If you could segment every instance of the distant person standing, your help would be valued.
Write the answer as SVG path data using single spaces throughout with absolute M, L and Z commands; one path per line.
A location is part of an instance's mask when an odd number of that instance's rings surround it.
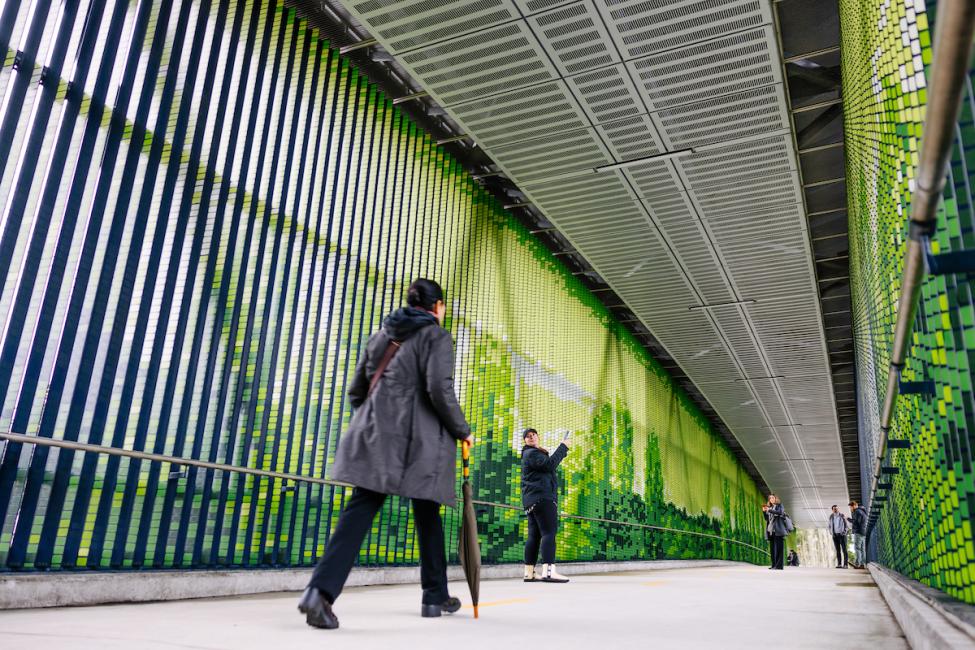
M 776 570 L 782 570 L 784 567 L 784 540 L 790 531 L 787 523 L 785 511 L 779 499 L 775 494 L 769 495 L 768 519 L 767 532 L 770 536 L 772 553 L 772 564 L 769 569 Z
M 525 548 L 524 582 L 540 581 L 558 583 L 569 582 L 568 578 L 557 573 L 554 566 L 558 525 L 557 482 L 557 468 L 568 452 L 571 438 L 568 433 L 552 454 L 539 446 L 539 437 L 536 429 L 528 428 L 523 432 L 522 467 L 521 487 L 523 504 L 528 520 L 528 536 Z M 541 577 L 536 576 L 534 568 L 538 558 L 541 549 L 543 567 Z
M 762 507 L 763 517 L 765 521 L 765 535 L 769 548 L 770 559 L 772 558 L 774 553 L 773 548 L 772 537 L 769 531 L 769 526 L 771 515 L 768 513 L 771 506 L 770 498 Z M 773 568 L 771 565 L 769 568 Z
M 852 517 L 848 519 L 852 526 L 855 556 L 854 568 L 861 569 L 865 568 L 866 562 L 866 529 L 868 516 L 866 509 L 861 506 L 854 500 L 849 503 Z
M 839 513 L 837 505 L 833 505 L 831 513 L 828 520 L 828 527 L 832 537 L 836 552 L 836 568 L 844 569 L 848 568 L 847 534 L 849 530 L 847 519 L 842 513 Z

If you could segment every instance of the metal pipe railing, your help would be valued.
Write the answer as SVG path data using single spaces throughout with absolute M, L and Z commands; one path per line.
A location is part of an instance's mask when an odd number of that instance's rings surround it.
M 900 373 L 905 364 L 925 271 L 925 248 L 936 227 L 936 211 L 944 189 L 972 50 L 973 32 L 975 28 L 975 0 L 945 0 L 939 3 L 933 58 L 928 81 L 928 100 L 922 135 L 920 156 L 912 199 L 909 238 L 906 246 L 905 263 L 890 359 L 886 393 L 880 416 L 881 436 L 875 461 L 869 502 L 873 504 L 881 474 L 881 466 L 886 455 L 890 428 L 898 392 Z
M 0 441 L 5 440 L 12 443 L 38 445 L 91 453 L 99 453 L 155 462 L 160 462 L 178 466 L 191 466 L 214 470 L 235 472 L 277 479 L 327 485 L 346 488 L 355 486 L 342 482 L 316 477 L 246 467 L 154 453 L 132 450 L 109 446 L 77 442 L 11 432 L 0 432 Z M 741 541 L 710 534 L 639 523 L 588 517 L 563 513 L 562 516 L 568 519 L 657 530 L 667 532 L 710 538 L 743 546 L 768 554 L 767 550 Z M 505 509 L 523 511 L 521 506 L 478 500 L 472 500 L 477 505 Z

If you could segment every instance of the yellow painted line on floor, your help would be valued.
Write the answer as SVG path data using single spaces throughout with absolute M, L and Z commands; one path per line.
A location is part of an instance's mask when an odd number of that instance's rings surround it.
M 658 586 L 664 584 L 670 581 L 664 580 L 652 580 L 650 581 L 646 581 L 641 583 L 642 585 L 647 586 Z
M 520 598 L 516 598 L 512 599 L 503 600 L 479 603 L 479 608 L 514 604 L 527 603 L 532 602 L 532 599 Z M 472 605 L 463 605 L 463 609 L 473 609 Z

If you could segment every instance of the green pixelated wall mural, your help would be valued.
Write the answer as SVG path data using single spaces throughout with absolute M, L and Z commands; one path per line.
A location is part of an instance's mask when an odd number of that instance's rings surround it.
M 569 429 L 578 441 L 563 468 L 563 509 L 570 514 L 561 531 L 560 560 L 711 557 L 763 561 L 764 546 L 757 488 L 686 396 L 586 289 L 438 147 L 292 10 L 274 3 L 185 1 L 36 4 L 0 0 L 0 206 L 0 318 L 0 430 L 211 462 L 209 467 L 0 442 L 0 565 L 9 569 L 109 567 L 302 566 L 314 563 L 347 493 L 344 488 L 303 479 L 328 477 L 330 459 L 352 412 L 343 395 L 361 343 L 402 300 L 406 284 L 418 275 L 438 279 L 448 292 L 448 323 L 457 344 L 456 387 L 475 431 L 474 474 L 478 499 L 497 505 L 518 504 L 520 428 L 535 426 L 547 444 Z M 408 504 L 390 499 L 359 557 L 363 564 L 413 564 L 418 558 Z M 486 562 L 520 561 L 525 525 L 520 511 L 486 504 L 479 513 Z M 246 467 L 298 475 L 297 480 L 248 474 L 233 469 Z M 448 545 L 456 547 L 457 514 L 448 510 Z
M 864 485 L 870 487 L 879 439 L 879 415 L 886 383 L 914 178 L 916 174 L 927 89 L 926 70 L 932 59 L 932 30 L 937 31 L 936 4 L 919 0 L 870 1 L 841 0 L 844 101 L 847 137 L 852 291 L 859 385 Z M 899 397 L 890 436 L 910 440 L 912 448 L 892 450 L 894 465 L 899 469 L 870 543 L 881 563 L 968 602 L 975 603 L 975 557 L 971 525 L 975 506 L 972 437 L 975 414 L 970 363 L 975 357 L 975 319 L 971 277 L 963 275 L 939 275 L 925 280 L 904 380 L 934 382 L 934 395 L 910 394 Z M 944 199 L 938 210 L 938 228 L 932 243 L 932 253 L 975 249 L 975 215 L 972 211 L 973 156 L 975 103 L 969 74 Z

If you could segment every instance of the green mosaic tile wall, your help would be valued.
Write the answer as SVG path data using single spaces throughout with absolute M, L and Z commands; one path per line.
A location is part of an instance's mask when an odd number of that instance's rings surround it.
M 568 429 L 578 441 L 562 469 L 563 509 L 577 515 L 660 526 L 673 532 L 578 520 L 565 521 L 559 542 L 561 560 L 714 557 L 762 561 L 761 494 L 693 405 L 580 283 L 306 23 L 282 5 L 237 1 L 28 3 L 0 0 L 0 305 L 0 429 L 323 478 L 351 412 L 343 394 L 361 343 L 401 301 L 409 280 L 424 275 L 442 281 L 449 298 L 447 325 L 457 341 L 457 389 L 477 436 L 473 469 L 478 498 L 502 504 L 518 504 L 520 429 L 534 425 L 550 446 Z M 194 469 L 98 454 L 0 442 L 0 566 L 14 568 L 309 565 L 319 556 L 346 494 L 343 488 L 251 476 L 230 470 Z M 418 558 L 408 506 L 392 498 L 383 510 L 359 559 L 364 564 L 413 564 Z M 518 511 L 485 506 L 479 514 L 486 562 L 520 561 L 525 525 Z M 457 512 L 447 510 L 448 545 L 456 548 Z
M 925 70 L 932 58 L 932 27 L 937 31 L 936 5 L 918 0 L 875 1 L 841 0 L 844 103 L 846 114 L 850 224 L 851 275 L 860 401 L 864 485 L 869 491 L 879 435 L 879 413 L 884 394 L 899 289 L 913 180 L 916 173 L 927 89 Z M 975 552 L 971 526 L 975 497 L 972 444 L 975 421 L 971 369 L 975 354 L 975 312 L 971 276 L 951 275 L 926 278 L 904 380 L 934 380 L 936 394 L 900 396 L 890 436 L 911 440 L 911 449 L 891 451 L 891 463 L 900 469 L 871 538 L 871 548 L 881 563 L 970 603 L 975 603 Z M 975 249 L 975 214 L 971 208 L 975 163 L 975 103 L 969 74 L 944 200 L 938 211 L 938 228 L 932 247 L 934 253 Z

